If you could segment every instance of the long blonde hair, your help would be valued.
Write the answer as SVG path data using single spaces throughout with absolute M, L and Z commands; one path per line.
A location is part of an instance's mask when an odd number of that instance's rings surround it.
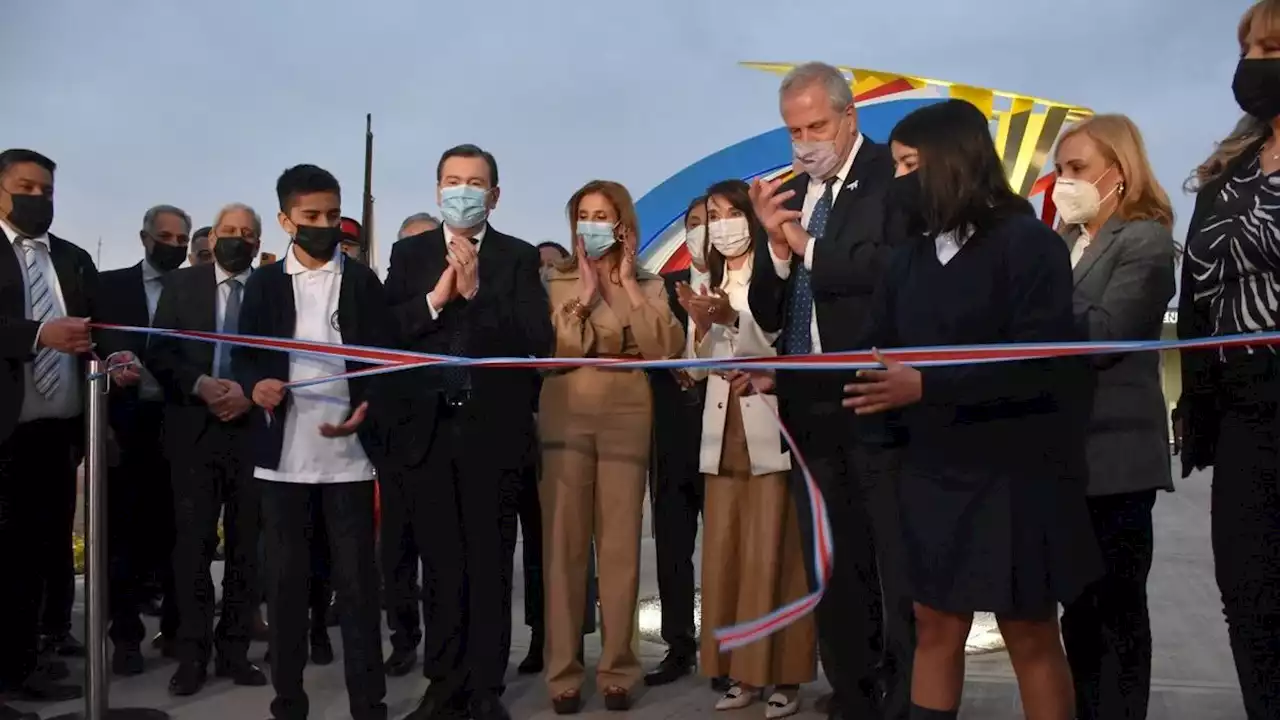
M 1123 177 L 1123 191 L 1118 200 L 1115 215 L 1125 221 L 1152 220 L 1172 230 L 1174 215 L 1169 196 L 1156 179 L 1139 129 L 1127 116 L 1119 114 L 1094 115 L 1067 129 L 1060 140 L 1059 144 L 1076 135 L 1084 135 L 1094 142 L 1103 156 L 1118 168 Z
M 574 193 L 566 205 L 566 211 L 570 226 L 570 254 L 567 259 L 557 264 L 557 268 L 563 271 L 576 270 L 578 265 L 576 226 L 579 206 L 585 197 L 595 194 L 603 196 L 613 207 L 617 214 L 619 226 L 630 230 L 632 237 L 637 238 L 639 234 L 638 217 L 632 198 L 628 190 L 620 183 L 604 180 L 594 180 L 589 182 Z M 622 252 L 622 243 L 618 243 L 605 254 L 617 255 Z
M 1268 121 L 1245 114 L 1231 133 L 1216 145 L 1212 154 L 1194 170 L 1191 176 L 1184 184 L 1184 189 L 1189 192 L 1197 192 L 1221 176 L 1231 164 L 1252 146 L 1270 135 L 1271 131 Z M 1237 37 L 1242 53 L 1246 50 L 1248 37 L 1256 20 L 1271 28 L 1280 29 L 1280 0 L 1260 0 L 1245 12 L 1238 26 Z

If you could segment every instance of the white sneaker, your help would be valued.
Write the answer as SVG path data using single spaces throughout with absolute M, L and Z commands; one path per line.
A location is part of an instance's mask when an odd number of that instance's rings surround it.
M 755 701 L 758 695 L 758 691 L 749 692 L 737 684 L 728 689 L 715 705 L 717 711 L 733 710 L 747 707 Z
M 798 692 L 795 697 L 788 697 L 785 693 L 779 692 L 773 692 L 768 699 L 765 713 L 765 717 L 769 720 L 788 717 L 797 713 L 800 706 Z

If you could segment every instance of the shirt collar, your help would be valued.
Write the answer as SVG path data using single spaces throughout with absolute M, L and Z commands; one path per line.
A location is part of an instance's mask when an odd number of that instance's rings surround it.
M 841 167 L 833 177 L 826 180 L 818 180 L 814 178 L 810 177 L 810 184 L 820 186 L 831 180 L 835 180 L 842 188 L 850 174 L 852 166 L 860 149 L 864 142 L 864 136 L 860 131 L 848 156 Z
M 14 227 L 5 220 L 0 219 L 0 229 L 2 229 L 12 244 L 17 242 L 21 235 Z M 47 249 L 49 246 L 49 240 L 47 232 L 36 237 L 30 239 L 35 242 L 44 245 Z
M 141 264 L 142 277 L 144 282 L 158 281 L 163 279 L 164 273 L 153 266 L 149 260 L 144 259 Z
M 220 285 L 233 277 L 237 279 L 243 285 L 251 271 L 247 270 L 233 276 L 214 261 L 214 268 L 216 285 Z
M 290 244 L 285 260 L 285 273 L 291 275 L 296 275 L 311 271 L 298 260 L 295 255 L 296 245 Z M 326 264 L 315 270 L 317 272 L 329 272 L 335 274 L 341 274 L 345 257 L 339 246 L 334 248 L 334 255 Z
M 477 251 L 487 231 L 487 221 L 471 239 L 476 244 Z M 462 238 L 463 236 L 456 234 L 447 224 L 443 226 L 446 244 L 450 243 L 456 238 Z

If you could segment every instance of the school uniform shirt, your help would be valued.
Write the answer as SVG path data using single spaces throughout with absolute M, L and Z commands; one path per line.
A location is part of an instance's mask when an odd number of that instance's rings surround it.
M 284 438 L 279 464 L 275 470 L 255 466 L 255 478 L 271 481 L 310 484 L 324 484 L 371 481 L 374 471 L 357 434 L 328 439 L 319 433 L 322 424 L 340 424 L 346 421 L 352 411 L 348 381 L 338 380 L 312 386 L 290 390 L 290 401 L 284 423 Z M 344 343 L 337 321 L 340 289 L 346 255 L 336 250 L 333 259 L 320 268 L 312 270 L 302 265 L 290 251 L 285 255 L 285 273 L 291 277 L 295 302 L 296 321 L 294 339 L 328 343 Z M 291 355 L 289 365 L 289 383 L 347 372 L 346 361 L 337 358 Z

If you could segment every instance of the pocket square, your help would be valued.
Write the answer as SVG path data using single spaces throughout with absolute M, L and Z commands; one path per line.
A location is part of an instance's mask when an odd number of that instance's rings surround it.
M 858 189 L 859 185 L 859 181 L 855 179 L 847 184 L 845 187 L 847 189 Z

